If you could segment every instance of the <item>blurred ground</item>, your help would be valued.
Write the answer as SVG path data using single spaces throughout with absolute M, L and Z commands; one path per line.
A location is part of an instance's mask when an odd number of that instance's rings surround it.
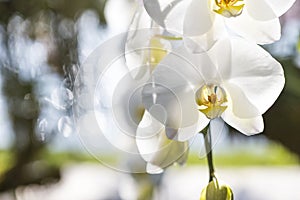
M 58 183 L 48 186 L 27 186 L 16 190 L 16 196 L 18 200 L 116 200 L 120 198 L 118 194 L 120 191 L 124 199 L 132 200 L 133 195 L 131 191 L 133 180 L 126 174 L 106 168 L 99 164 L 81 164 L 79 165 L 73 165 L 65 166 L 62 170 L 62 179 Z M 219 178 L 225 181 L 230 185 L 234 192 L 236 200 L 295 200 L 300 199 L 300 192 L 299 188 L 300 182 L 300 167 L 264 167 L 226 168 L 218 168 Z M 185 199 L 190 200 L 198 200 L 201 189 L 205 186 L 208 179 L 207 174 L 207 168 L 200 166 L 178 168 L 174 167 L 169 169 L 166 173 L 164 177 L 161 189 L 156 194 L 156 200 L 164 199 L 181 200 Z M 0 200 L 12 200 L 12 194 L 5 194 L 0 196 Z

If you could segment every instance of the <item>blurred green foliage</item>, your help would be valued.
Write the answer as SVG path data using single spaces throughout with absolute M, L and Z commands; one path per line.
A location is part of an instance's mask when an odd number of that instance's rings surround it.
M 41 157 L 50 165 L 58 167 L 60 167 L 67 164 L 76 164 L 85 162 L 96 163 L 100 163 L 97 159 L 86 153 L 81 151 L 75 152 L 51 152 L 50 150 L 46 150 L 42 152 L 40 152 Z M 118 158 L 114 155 L 107 155 L 105 156 L 101 155 L 101 162 L 104 163 L 116 164 L 118 162 Z
M 238 151 L 232 151 L 226 154 L 218 154 L 214 155 L 214 159 L 215 165 L 219 167 L 223 166 L 230 167 L 238 167 L 261 166 L 281 166 L 296 165 L 300 164 L 300 161 L 297 155 L 291 152 L 278 143 L 270 143 L 262 152 L 258 153 L 251 152 L 250 150 L 242 149 Z M 204 158 L 200 159 L 196 153 L 190 153 L 187 163 L 187 165 L 195 165 L 197 164 L 206 165 L 206 159 Z
M 232 152 L 224 154 L 217 153 L 214 157 L 214 161 L 217 166 L 222 167 L 238 167 L 261 166 L 285 166 L 298 165 L 300 162 L 298 156 L 291 152 L 281 145 L 277 143 L 273 142 L 268 145 L 263 151 L 259 153 L 248 150 L 230 151 Z M 86 153 L 78 151 L 79 152 L 52 152 L 48 150 L 45 150 L 40 153 L 39 157 L 45 162 L 49 165 L 57 167 L 61 167 L 65 165 L 87 162 L 90 163 L 99 163 L 99 161 L 90 155 Z M 0 151 L 0 177 L 6 171 L 13 165 L 12 153 L 9 151 Z M 194 165 L 206 165 L 206 158 L 200 158 L 195 152 L 191 152 L 188 158 L 187 166 Z M 116 164 L 119 160 L 113 155 L 109 155 L 101 157 L 102 163 L 107 163 Z

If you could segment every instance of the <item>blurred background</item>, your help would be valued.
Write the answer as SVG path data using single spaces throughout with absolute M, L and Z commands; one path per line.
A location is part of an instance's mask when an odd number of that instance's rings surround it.
M 0 0 L 0 64 L 1 70 L 0 83 L 1 87 L 0 108 L 0 200 L 67 200 L 170 199 L 174 200 L 191 199 L 199 199 L 202 188 L 206 186 L 208 179 L 206 160 L 200 156 L 197 147 L 197 142 L 193 145 L 186 165 L 182 167 L 173 166 L 162 175 L 132 174 L 124 173 L 106 166 L 105 162 L 122 165 L 125 160 L 110 152 L 110 148 L 103 148 L 104 164 L 102 164 L 84 148 L 76 131 L 72 110 L 74 82 L 77 73 L 84 60 L 103 42 L 111 37 L 127 30 L 136 7 L 135 0 Z M 300 199 L 300 169 L 299 165 L 300 147 L 300 1 L 297 0 L 293 8 L 281 18 L 282 26 L 282 39 L 271 45 L 263 46 L 283 64 L 286 77 L 286 84 L 283 92 L 272 108 L 264 115 L 265 123 L 265 132 L 257 136 L 247 137 L 230 128 L 229 134 L 221 137 L 214 149 L 214 159 L 219 177 L 232 187 L 236 200 L 267 200 Z M 145 165 L 140 161 L 130 161 L 132 165 Z

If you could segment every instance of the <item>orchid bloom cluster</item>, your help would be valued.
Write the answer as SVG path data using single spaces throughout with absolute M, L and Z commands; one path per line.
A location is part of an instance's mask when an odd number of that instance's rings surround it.
M 125 50 L 125 59 L 130 77 L 127 77 L 127 85 L 123 86 L 124 97 L 130 93 L 130 104 L 124 99 L 119 100 L 114 109 L 119 113 L 118 121 L 125 126 L 129 126 L 133 122 L 137 125 L 127 130 L 135 133 L 137 146 L 142 157 L 147 163 L 147 172 L 152 173 L 161 173 L 163 169 L 175 163 L 182 164 L 186 162 L 188 151 L 188 141 L 199 132 L 206 132 L 208 126 L 213 119 L 221 118 L 227 124 L 244 134 L 249 135 L 261 133 L 264 128 L 263 115 L 274 103 L 282 91 L 285 81 L 283 69 L 280 63 L 262 48 L 258 44 L 268 44 L 280 39 L 280 28 L 279 17 L 285 13 L 293 4 L 296 0 L 287 0 L 283 1 L 275 0 L 144 0 L 138 7 L 131 24 L 127 39 Z M 201 199 L 209 199 L 204 193 L 217 185 L 216 177 L 211 175 L 210 184 L 201 195 Z M 227 196 L 219 199 L 231 199 L 232 195 L 227 192 Z

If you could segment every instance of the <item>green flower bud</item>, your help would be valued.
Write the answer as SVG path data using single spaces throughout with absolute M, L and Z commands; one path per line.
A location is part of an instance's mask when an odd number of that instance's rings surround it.
M 230 187 L 224 184 L 219 184 L 217 179 L 213 177 L 213 181 L 209 182 L 209 184 L 202 190 L 200 200 L 233 200 L 233 193 Z

